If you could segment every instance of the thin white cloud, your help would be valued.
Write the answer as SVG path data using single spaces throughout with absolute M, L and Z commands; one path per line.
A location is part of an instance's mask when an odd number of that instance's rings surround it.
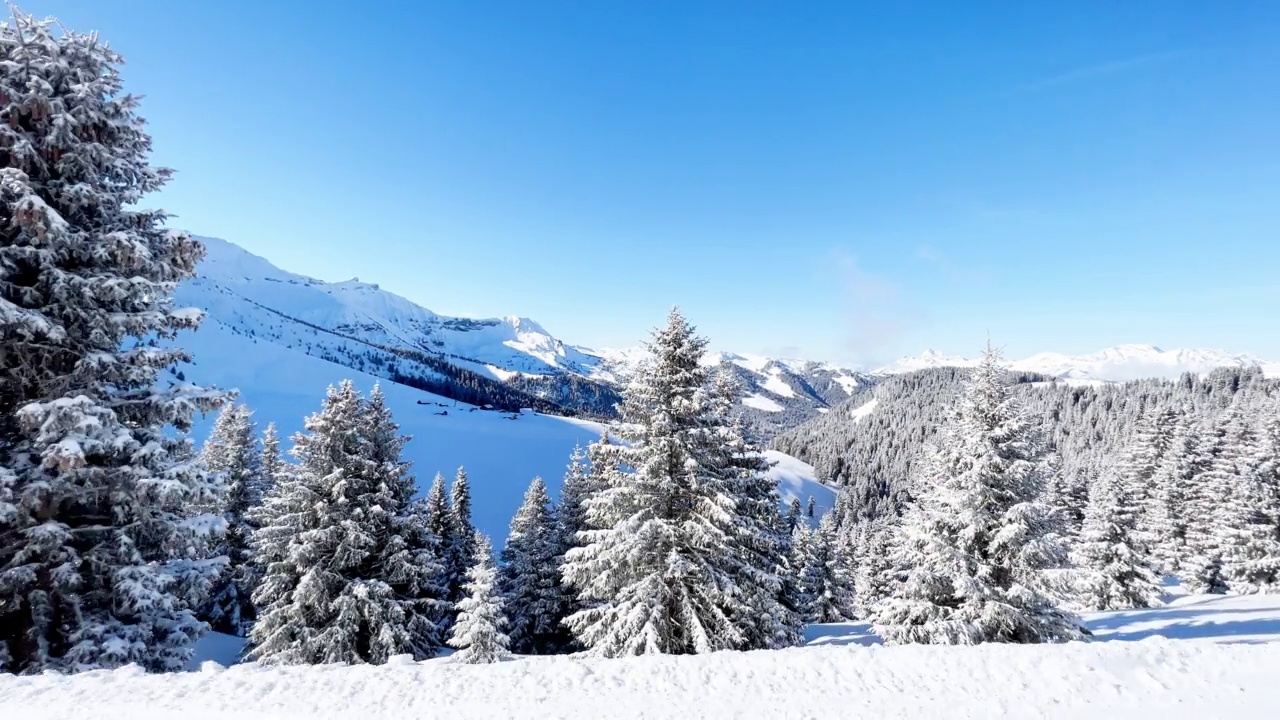
M 833 267 L 838 271 L 845 297 L 847 324 L 845 328 L 847 345 L 855 360 L 860 364 L 871 366 L 891 359 L 903 334 L 923 321 L 923 314 L 898 283 L 886 276 L 867 269 L 850 253 L 838 251 L 833 254 Z
M 1040 90 L 1063 85 L 1077 83 L 1134 69 L 1140 67 L 1170 60 L 1183 55 L 1182 51 L 1165 51 L 1105 62 L 1078 68 L 1023 85 L 1020 89 L 1027 91 Z

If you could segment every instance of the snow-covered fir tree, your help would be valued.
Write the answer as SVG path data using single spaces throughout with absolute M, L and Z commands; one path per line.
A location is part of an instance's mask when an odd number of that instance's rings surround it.
M 511 522 L 510 532 L 501 556 L 502 564 L 499 573 L 499 587 L 508 621 L 508 633 L 511 650 L 521 654 L 551 654 L 560 651 L 570 644 L 568 629 L 561 625 L 569 599 L 560 577 L 559 564 L 559 528 L 544 481 L 539 477 L 533 480 L 524 497 L 524 501 Z
M 275 423 L 271 422 L 266 426 L 261 439 L 261 447 L 260 468 L 261 478 L 260 498 L 265 498 L 273 486 L 276 480 L 285 470 L 285 462 L 280 451 L 279 440 Z
M 408 653 L 423 659 L 436 653 L 439 634 L 433 623 L 441 589 L 441 568 L 420 535 L 426 526 L 409 503 L 413 483 L 398 455 L 403 441 L 377 393 L 366 403 L 349 380 L 330 388 L 321 410 L 305 420 L 305 432 L 294 436 L 296 465 L 278 481 L 261 512 L 262 527 L 254 534 L 255 546 L 267 567 L 254 597 L 260 616 L 252 629 L 250 659 L 286 664 L 383 662 L 393 655 Z
M 1158 489 L 1153 481 L 1166 455 L 1174 443 L 1177 429 L 1178 415 L 1173 407 L 1147 411 L 1136 426 L 1123 451 L 1116 469 L 1117 477 L 1111 479 L 1126 485 L 1124 492 L 1137 510 L 1135 531 L 1131 539 L 1139 553 L 1146 554 L 1146 548 L 1158 538 L 1163 519 L 1161 501 Z
M 570 550 L 562 572 L 586 607 L 566 620 L 582 644 L 601 656 L 697 653 L 745 647 L 754 631 L 742 619 L 750 610 L 749 594 L 737 586 L 753 579 L 739 575 L 746 552 L 737 547 L 740 483 L 750 469 L 726 467 L 723 442 L 731 422 L 717 411 L 721 401 L 709 382 L 708 369 L 699 364 L 707 343 L 679 313 L 673 310 L 665 327 L 656 331 L 648 346 L 653 356 L 625 388 L 617 434 L 623 443 L 597 443 L 592 446 L 592 471 L 601 485 L 586 502 L 589 529 L 581 533 L 584 545 Z M 772 574 L 777 569 L 760 567 L 752 570 Z
M 449 597 L 452 602 L 458 602 L 465 594 L 466 574 L 472 563 L 475 553 L 473 545 L 476 532 L 472 522 L 470 484 L 464 467 L 459 467 L 450 489 L 450 502 L 449 511 L 450 525 L 449 534 L 451 541 L 445 550 L 446 571 L 449 578 Z
M 503 605 L 503 598 L 497 586 L 497 570 L 494 564 L 490 542 L 484 535 L 477 533 L 469 544 L 473 551 L 473 561 L 466 574 L 465 596 L 458 604 L 458 617 L 448 644 L 458 650 L 452 657 L 454 661 L 469 664 L 483 664 L 497 662 L 509 655 L 509 638 L 503 631 L 508 624 Z
M 853 619 L 857 615 L 855 576 L 851 555 L 843 542 L 840 527 L 834 512 L 823 516 L 817 527 L 812 529 L 802 522 L 793 532 L 794 560 L 799 577 L 798 585 L 804 600 L 802 607 L 807 610 L 805 621 L 823 623 L 840 622 Z
M 1104 473 L 1094 482 L 1082 532 L 1076 551 L 1082 572 L 1080 594 L 1080 602 L 1090 610 L 1104 610 L 1152 607 L 1157 604 L 1160 591 L 1160 579 L 1151 566 L 1152 561 L 1138 527 L 1143 510 L 1129 483 L 1129 476 L 1113 471 Z
M 1192 421 L 1187 410 L 1182 410 L 1175 418 L 1171 443 L 1152 478 L 1155 500 L 1149 529 L 1153 564 L 1161 574 L 1182 576 L 1189 560 L 1188 536 L 1189 506 L 1193 483 L 1199 474 L 1202 460 L 1199 456 L 1202 441 L 1199 428 Z
M 854 615 L 856 619 L 872 618 L 878 610 L 880 603 L 893 594 L 898 582 L 897 567 L 894 563 L 892 543 L 896 528 L 889 518 L 879 517 L 860 521 L 845 529 L 846 541 L 851 548 L 854 581 L 853 585 Z
M 728 540 L 726 559 L 731 563 L 729 571 L 736 581 L 734 602 L 739 606 L 732 619 L 742 636 L 741 649 L 768 649 L 794 646 L 802 642 L 803 616 L 785 600 L 783 593 L 786 578 L 792 574 L 790 563 L 790 533 L 786 528 L 776 481 L 767 474 L 770 466 L 757 446 L 748 440 L 743 423 L 732 414 L 741 397 L 740 388 L 728 373 L 715 373 L 708 386 L 708 431 L 705 437 L 703 468 L 708 475 L 718 478 L 733 501 L 731 523 L 734 533 Z
M 1221 417 L 1221 447 L 1215 454 L 1207 480 L 1210 487 L 1219 497 L 1214 510 L 1219 544 L 1222 549 L 1223 575 L 1229 590 L 1238 593 L 1268 592 L 1276 589 L 1280 576 L 1280 533 L 1275 522 L 1275 486 L 1263 475 L 1268 453 L 1260 450 L 1267 441 L 1264 437 L 1267 432 L 1252 408 L 1234 407 Z
M 382 580 L 391 586 L 406 615 L 406 626 L 411 643 L 408 653 L 420 658 L 433 657 L 446 640 L 445 628 L 440 621 L 452 609 L 446 595 L 444 566 L 440 559 L 440 539 L 431 532 L 429 511 L 425 503 L 415 502 L 416 488 L 415 478 L 410 474 L 411 464 L 401 458 L 403 448 L 410 438 L 401 434 L 379 385 L 375 385 L 364 404 L 361 425 L 364 453 L 370 477 L 368 483 L 391 502 L 381 510 L 392 513 L 384 539 L 378 549 Z
M 222 395 L 179 381 L 158 382 L 159 372 L 189 358 L 183 350 L 162 342 L 200 324 L 201 312 L 171 306 L 175 284 L 193 275 L 204 247 L 185 233 L 165 230 L 165 212 L 141 208 L 146 196 L 165 185 L 172 171 L 150 165 L 151 139 L 138 112 L 139 98 L 125 92 L 119 70 L 124 61 L 95 34 L 79 34 L 13 10 L 10 21 L 0 25 L 0 348 L 0 593 L 0 662 L 9 672 L 74 671 L 136 663 L 151 671 L 180 670 L 204 627 L 192 610 L 204 601 L 220 562 L 193 560 L 199 537 L 220 530 L 221 520 L 192 510 L 212 499 L 210 475 L 192 458 L 183 457 L 193 413 L 216 409 Z
M 944 428 L 916 489 L 916 503 L 907 513 L 895 548 L 907 575 L 893 596 L 882 603 L 876 615 L 876 627 L 889 643 L 975 644 L 985 642 L 1039 643 L 1068 641 L 1082 637 L 1078 617 L 1059 606 L 1047 571 L 1066 565 L 1066 549 L 1053 531 L 1052 510 L 1040 502 L 1045 484 L 1041 469 L 1044 445 L 1013 398 L 998 352 L 989 346 L 981 363 L 972 372 L 951 422 Z
M 1228 527 L 1237 520 L 1236 491 L 1241 479 L 1237 472 L 1236 461 L 1242 452 L 1233 433 L 1240 428 L 1237 419 L 1219 418 L 1206 423 L 1197 436 L 1197 445 L 1191 449 L 1189 490 L 1187 497 L 1186 557 L 1183 563 L 1182 580 L 1194 592 L 1204 594 L 1220 594 L 1229 591 L 1226 570 L 1228 547 Z
M 203 448 L 200 458 L 206 469 L 218 474 L 221 481 L 221 491 L 213 509 L 225 519 L 226 529 L 214 551 L 213 555 L 227 558 L 227 565 L 219 577 L 209 601 L 202 608 L 200 615 L 214 631 L 240 636 L 244 635 L 255 614 L 252 595 L 258 577 L 258 565 L 254 562 L 250 541 L 252 527 L 250 515 L 262 500 L 263 470 L 250 409 L 242 404 L 228 403 L 220 413 Z
M 785 518 L 786 529 L 790 532 L 794 531 L 795 527 L 802 522 L 807 522 L 802 512 L 800 499 L 793 497 L 788 504 L 788 509 Z

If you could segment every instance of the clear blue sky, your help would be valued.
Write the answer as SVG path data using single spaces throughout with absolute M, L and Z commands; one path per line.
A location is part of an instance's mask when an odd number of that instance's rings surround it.
M 27 0 L 23 8 L 81 30 L 96 29 L 127 58 L 126 81 L 145 101 L 159 160 L 180 172 L 156 203 L 178 214 L 175 225 L 232 240 L 288 269 L 334 281 L 359 275 L 444 314 L 532 316 L 567 342 L 598 346 L 635 344 L 677 302 L 718 348 L 871 363 L 930 348 L 972 355 L 990 336 L 1016 357 L 1038 351 L 1087 352 L 1126 342 L 1215 347 L 1280 359 L 1280 2 L 853 3 L 671 2 L 319 2 Z

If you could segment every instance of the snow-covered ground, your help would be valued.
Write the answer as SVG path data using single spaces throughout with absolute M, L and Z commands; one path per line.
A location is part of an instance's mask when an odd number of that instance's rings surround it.
M 167 718 L 292 718 L 323 719 L 564 717 L 583 718 L 760 718 L 975 718 L 1274 718 L 1280 699 L 1280 596 L 1179 598 L 1161 609 L 1091 614 L 1087 619 L 1095 640 L 1058 646 L 881 647 L 863 624 L 822 625 L 810 628 L 810 647 L 779 651 L 608 660 L 574 657 L 522 658 L 490 666 L 462 666 L 443 658 L 420 663 L 405 660 L 380 667 L 342 666 L 266 668 L 251 664 L 229 668 L 210 662 L 195 672 L 151 677 L 131 669 L 66 676 L 0 677 L 0 704 L 5 716 L 33 720 L 91 717 L 95 720 Z M 225 641 L 203 644 L 209 652 L 226 652 Z

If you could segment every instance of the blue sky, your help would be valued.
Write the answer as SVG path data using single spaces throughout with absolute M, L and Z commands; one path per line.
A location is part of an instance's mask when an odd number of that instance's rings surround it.
M 232 240 L 290 270 L 334 281 L 359 276 L 445 314 L 531 316 L 566 341 L 595 346 L 632 345 L 678 303 L 718 348 L 872 364 L 927 348 L 972 355 L 990 337 L 1017 357 L 1045 350 L 1078 353 L 1126 342 L 1222 348 L 1280 359 L 1280 2 L 875 3 L 651 2 L 216 2 L 28 0 L 23 7 L 80 30 L 95 29 L 127 58 L 126 83 L 145 100 L 159 161 L 180 171 L 156 202 L 176 214 L 175 225 Z

